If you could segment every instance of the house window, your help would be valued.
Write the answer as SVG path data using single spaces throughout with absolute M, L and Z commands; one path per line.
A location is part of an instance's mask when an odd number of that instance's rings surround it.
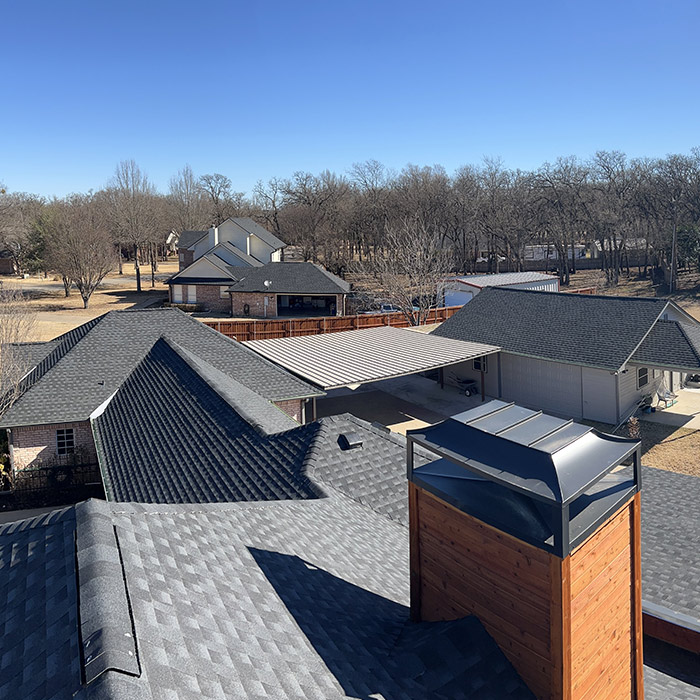
M 637 388 L 640 389 L 645 386 L 649 383 L 649 372 L 648 368 L 640 367 L 637 371 Z
M 488 370 L 487 357 L 483 356 L 484 357 L 477 358 L 473 360 L 473 367 L 474 371 L 482 371 L 486 374 Z
M 183 300 L 183 285 L 172 285 L 172 299 L 173 303 L 181 303 Z
M 188 303 L 195 303 L 197 299 L 197 289 L 196 285 L 189 285 L 187 295 L 188 293 L 188 297 L 187 299 Z
M 64 455 L 73 454 L 75 447 L 74 431 L 73 427 L 68 429 L 59 429 L 56 431 L 57 441 L 57 455 Z
M 224 285 L 225 286 L 220 286 L 220 298 L 224 298 L 223 299 L 227 298 L 228 294 L 228 286 Z

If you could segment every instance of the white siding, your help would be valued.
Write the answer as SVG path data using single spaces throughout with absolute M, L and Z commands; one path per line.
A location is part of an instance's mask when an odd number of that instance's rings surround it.
M 661 372 L 652 370 L 649 371 L 649 383 L 640 389 L 637 386 L 637 377 L 638 367 L 630 365 L 626 372 L 618 374 L 619 398 L 619 420 L 628 415 L 644 396 L 652 392 L 654 386 L 657 380 L 660 376 Z
M 502 398 L 529 407 L 571 418 L 582 418 L 582 367 L 577 366 L 501 353 Z
M 225 241 L 230 243 L 235 247 L 244 252 L 247 252 L 246 247 L 246 243 L 247 233 L 239 226 L 231 221 L 227 220 L 218 226 L 218 244 Z
M 599 421 L 614 425 L 618 422 L 616 394 L 616 376 L 608 371 L 582 367 L 583 414 L 582 418 Z
M 249 240 L 250 255 L 264 263 L 272 262 L 272 253 L 274 252 L 274 248 L 266 243 L 255 235 L 250 235 Z
M 469 361 L 448 366 L 444 368 L 444 375 L 445 383 L 456 385 L 455 376 L 461 378 L 472 379 L 477 382 L 477 393 L 481 391 L 481 372 L 473 369 L 473 359 Z M 487 371 L 484 376 L 485 392 L 489 397 L 498 397 L 498 354 L 488 356 L 487 362 Z
M 226 274 L 223 270 L 212 263 L 208 260 L 203 258 L 196 261 L 186 268 L 187 272 L 181 276 L 184 277 L 217 278 L 219 279 L 226 276 Z
M 552 280 L 548 280 L 535 282 L 530 282 L 507 285 L 508 288 L 521 289 L 526 289 L 543 291 L 558 292 L 559 290 L 559 284 L 557 278 Z

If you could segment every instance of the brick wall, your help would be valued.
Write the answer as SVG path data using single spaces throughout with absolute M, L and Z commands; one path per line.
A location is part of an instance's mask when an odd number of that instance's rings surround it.
M 86 422 L 53 424 L 34 426 L 25 426 L 12 428 L 11 459 L 14 470 L 19 470 L 29 467 L 38 466 L 42 463 L 49 463 L 57 460 L 57 442 L 56 431 L 60 429 L 73 428 L 74 432 L 75 449 L 83 452 L 87 460 L 96 462 L 97 458 L 93 436 L 90 423 Z
M 186 249 L 182 248 L 178 250 L 179 270 L 180 271 L 192 264 L 193 260 L 194 252 Z
M 230 303 L 227 293 L 225 298 L 220 297 L 220 285 L 208 285 L 198 284 L 196 292 L 196 303 L 201 305 L 205 310 L 221 312 L 225 313 L 230 311 Z
M 267 317 L 276 317 L 276 299 L 274 294 L 257 293 L 249 292 L 235 292 L 231 294 L 231 304 L 230 308 L 232 316 L 237 317 L 248 315 L 252 317 L 265 317 L 264 297 L 268 296 L 269 304 L 267 308 Z M 244 309 L 245 304 L 249 304 L 249 314 L 245 314 Z
M 302 410 L 303 400 L 294 400 L 274 402 L 277 407 L 278 407 L 288 415 L 298 422 L 302 424 Z

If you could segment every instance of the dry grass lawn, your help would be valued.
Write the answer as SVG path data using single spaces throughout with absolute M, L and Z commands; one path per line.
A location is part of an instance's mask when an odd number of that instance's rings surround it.
M 22 289 L 29 301 L 30 308 L 35 315 L 35 320 L 32 337 L 28 340 L 39 341 L 49 340 L 111 310 L 126 309 L 155 297 L 164 299 L 167 295 L 167 286 L 164 281 L 177 271 L 178 265 L 176 261 L 159 264 L 155 288 L 151 287 L 150 268 L 142 268 L 142 293 L 136 293 L 136 279 L 132 268 L 125 266 L 123 275 L 119 276 L 116 271 L 105 278 L 99 289 L 92 295 L 88 309 L 84 309 L 81 297 L 76 290 L 72 290 L 70 297 L 65 297 L 61 280 L 53 277 L 46 278 L 35 276 L 24 279 L 8 276 L 0 276 L 3 286 Z

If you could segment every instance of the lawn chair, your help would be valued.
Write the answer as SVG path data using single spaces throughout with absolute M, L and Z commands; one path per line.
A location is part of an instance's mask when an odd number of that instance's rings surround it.
M 657 389 L 657 406 L 662 403 L 664 404 L 664 408 L 668 408 L 676 403 L 678 398 L 676 394 L 670 391 L 665 385 L 666 384 L 661 384 Z

